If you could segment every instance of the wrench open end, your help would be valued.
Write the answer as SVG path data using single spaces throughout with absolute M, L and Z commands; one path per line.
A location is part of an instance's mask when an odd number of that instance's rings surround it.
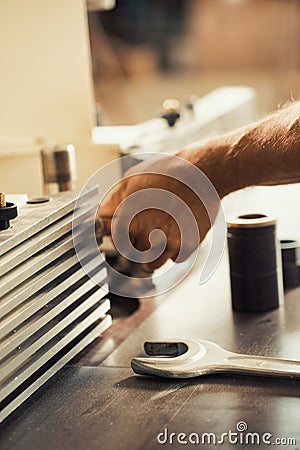
M 131 362 L 132 369 L 136 373 L 146 375 L 153 375 L 170 378 L 187 378 L 194 376 L 189 369 L 191 362 L 203 356 L 205 352 L 205 349 L 199 342 L 186 340 L 184 341 L 166 340 L 162 342 L 145 342 L 144 347 L 146 354 L 154 357 L 142 358 L 133 358 Z

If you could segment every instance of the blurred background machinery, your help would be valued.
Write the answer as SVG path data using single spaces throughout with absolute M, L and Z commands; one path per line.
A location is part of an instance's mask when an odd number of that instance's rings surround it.
M 166 98 L 177 99 L 181 105 L 191 107 L 194 102 L 193 95 L 201 98 L 221 86 L 251 86 L 256 92 L 256 118 L 299 96 L 300 82 L 299 37 L 300 4 L 299 0 L 217 0 L 213 2 L 206 0 L 87 0 L 45 0 L 42 4 L 36 0 L 29 0 L 22 4 L 16 0 L 3 0 L 0 6 L 0 53 L 2 72 L 0 87 L 1 100 L 0 111 L 0 165 L 1 189 L 11 193 L 27 192 L 31 196 L 39 195 L 41 188 L 39 153 L 40 147 L 75 145 L 78 165 L 78 187 L 82 186 L 95 170 L 118 157 L 120 153 L 118 143 L 103 143 L 92 139 L 95 126 L 134 126 L 161 115 L 161 105 Z M 116 182 L 121 173 L 111 174 Z M 16 175 L 12 181 L 12 170 Z

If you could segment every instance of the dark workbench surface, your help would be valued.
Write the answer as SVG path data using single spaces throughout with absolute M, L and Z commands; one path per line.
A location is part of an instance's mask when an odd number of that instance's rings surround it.
M 130 367 L 131 357 L 141 354 L 144 341 L 148 339 L 180 338 L 203 338 L 212 340 L 229 350 L 240 352 L 296 359 L 300 360 L 300 289 L 290 291 L 286 296 L 284 306 L 277 310 L 262 314 L 244 314 L 231 312 L 227 261 L 225 255 L 216 273 L 205 285 L 199 286 L 197 269 L 180 285 L 160 300 L 143 300 L 141 309 L 126 319 L 117 319 L 113 327 L 78 358 L 61 371 L 1 425 L 0 450 L 87 450 L 150 449 L 162 447 L 156 440 L 157 434 L 167 428 L 169 433 L 215 433 L 219 436 L 230 430 L 237 432 L 237 422 L 245 421 L 249 432 L 272 433 L 271 443 L 277 438 L 296 438 L 296 445 L 278 445 L 278 448 L 300 449 L 300 382 L 295 381 L 248 377 L 213 376 L 181 381 L 141 377 L 134 374 Z M 267 444 L 255 445 L 238 444 L 234 448 L 267 448 Z M 163 447 L 176 448 L 184 446 L 175 441 L 172 446 L 167 444 Z M 222 448 L 233 448 L 226 440 Z M 184 448 L 198 447 L 191 444 Z M 212 444 L 199 447 L 210 448 Z

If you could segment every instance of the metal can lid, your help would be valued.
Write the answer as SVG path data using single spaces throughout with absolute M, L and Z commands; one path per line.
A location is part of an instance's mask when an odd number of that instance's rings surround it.
M 296 248 L 300 247 L 300 243 L 298 239 L 294 238 L 291 238 L 287 239 L 280 239 L 280 246 L 282 250 L 296 249 Z
M 231 218 L 227 221 L 227 226 L 237 228 L 251 228 L 266 227 L 276 225 L 276 219 L 260 213 L 246 213 L 248 214 L 243 214 L 235 216 Z

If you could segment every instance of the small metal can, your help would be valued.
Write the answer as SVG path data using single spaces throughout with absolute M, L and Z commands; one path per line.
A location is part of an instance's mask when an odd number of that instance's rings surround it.
M 291 289 L 296 287 L 300 285 L 300 242 L 296 239 L 281 239 L 280 242 L 282 262 L 283 279 L 284 289 Z
M 276 235 L 276 220 L 265 215 L 261 214 L 244 214 L 236 217 L 228 222 L 228 232 L 227 236 L 229 253 L 230 275 L 232 304 L 233 310 L 244 312 L 259 312 L 268 311 L 279 307 L 283 300 L 282 274 L 281 265 L 280 250 Z
M 71 191 L 76 189 L 77 177 L 76 167 L 75 150 L 73 145 L 70 144 L 65 147 L 56 145 L 46 147 L 40 150 L 43 178 L 43 191 L 45 195 L 49 195 L 64 191 Z

